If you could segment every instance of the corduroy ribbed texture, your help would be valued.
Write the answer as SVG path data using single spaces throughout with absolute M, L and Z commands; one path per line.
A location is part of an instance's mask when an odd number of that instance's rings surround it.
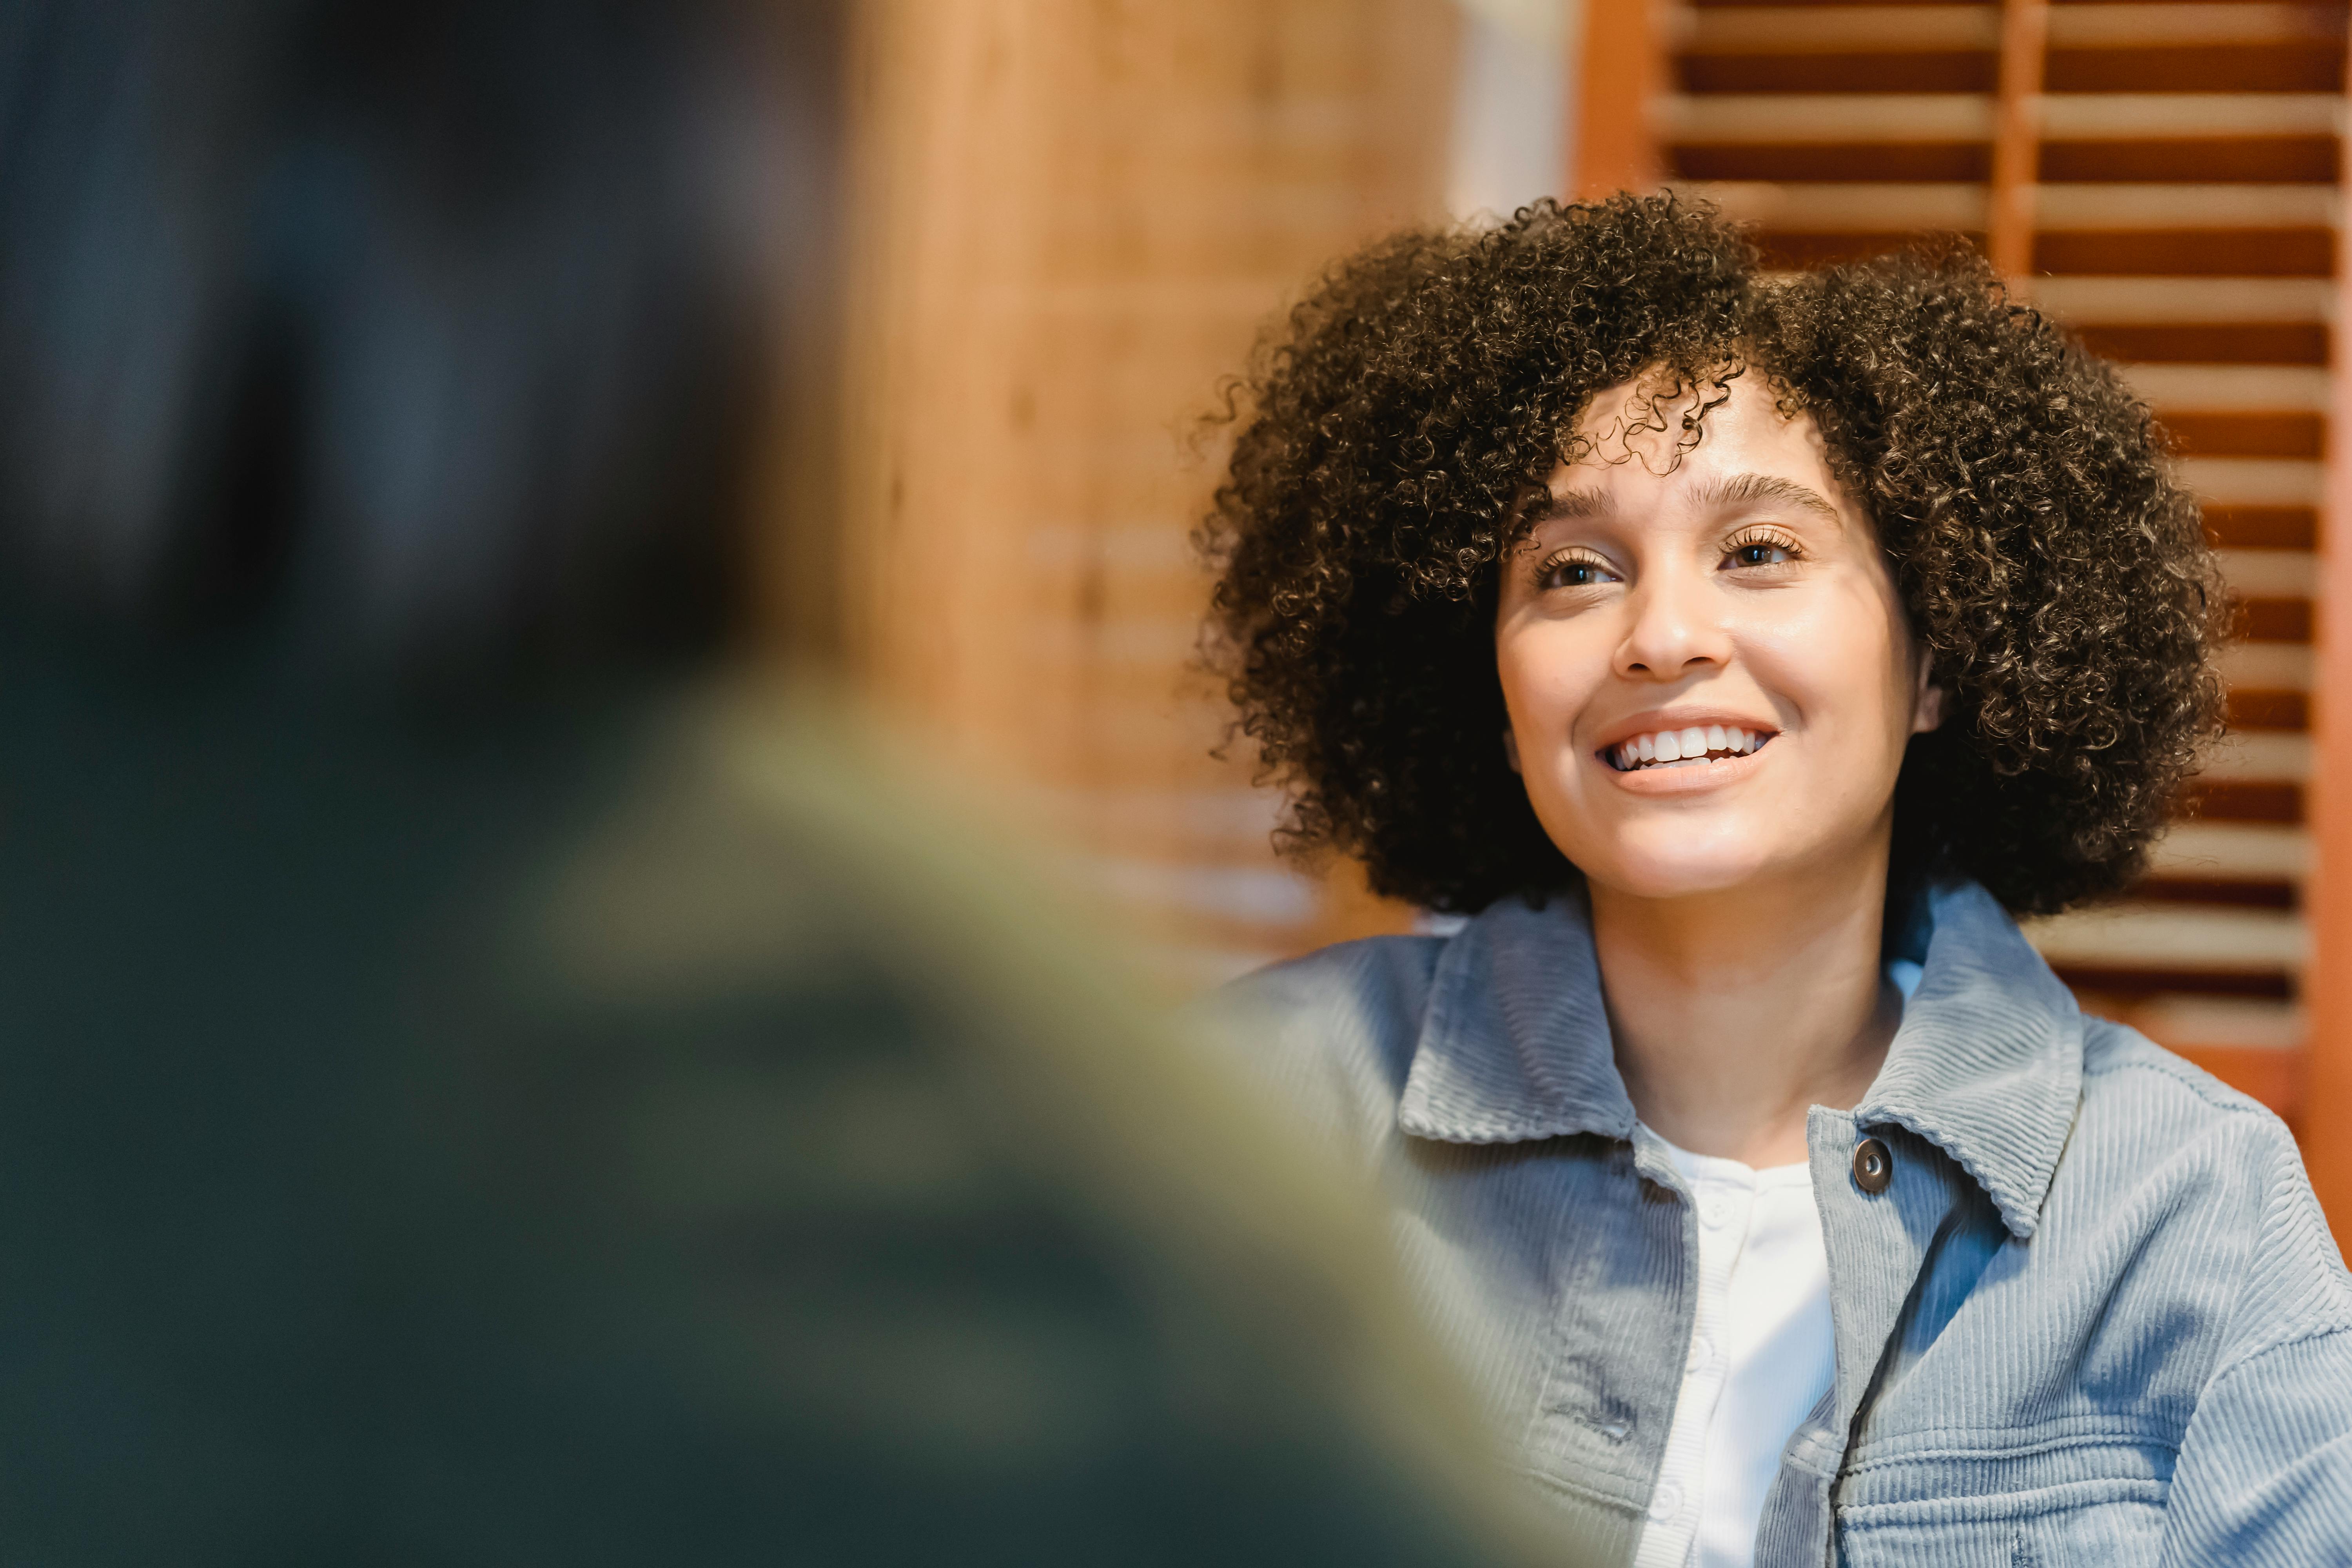
M 2121 1026 L 2080 1016 L 2067 992 L 1981 889 L 1961 884 L 1932 893 L 1921 929 L 1923 974 L 1880 1076 L 1855 1110 L 1813 1110 L 1808 1141 L 1831 1266 L 1838 1367 L 1832 1394 L 1790 1439 L 1759 1533 L 1758 1564 L 2352 1563 L 2352 1289 L 2284 1126 L 2258 1105 Z M 1507 900 L 1450 938 L 1385 938 L 1333 948 L 1231 987 L 1217 1010 L 1311 1119 L 1391 1186 L 1400 1257 L 1415 1289 L 1481 1389 L 1526 1469 L 1578 1524 L 1631 1559 L 1663 1456 L 1694 1310 L 1697 1241 L 1683 1183 L 1633 1110 L 1616 1072 L 1583 906 L 1570 897 L 1537 910 Z M 1895 1176 L 1884 1194 L 1864 1194 L 1850 1176 L 1854 1142 L 1871 1134 L 1893 1149 Z

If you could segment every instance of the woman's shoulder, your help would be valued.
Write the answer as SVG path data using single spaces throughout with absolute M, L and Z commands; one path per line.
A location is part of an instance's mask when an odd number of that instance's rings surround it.
M 2084 1019 L 2082 1130 L 2098 1135 L 2111 1132 L 2143 1139 L 2158 1127 L 2177 1134 L 2200 1135 L 2215 1150 L 2236 1159 L 2268 1159 L 2282 1149 L 2292 1152 L 2294 1141 L 2284 1122 L 2265 1105 L 2125 1024 L 2087 1015 Z
M 2264 1104 L 2125 1025 L 2103 1018 L 2084 1017 L 2082 1097 L 2070 1153 L 2078 1158 L 2095 1159 L 2120 1178 L 2195 1169 L 2200 1187 L 2216 1200 L 2261 1203 L 2283 1188 L 2309 1190 L 2294 1134 L 2282 1119 Z
M 1321 1011 L 1334 1007 L 1410 1012 L 1417 1018 L 1425 1003 L 1435 967 L 1449 938 L 1436 935 L 1412 934 L 1375 936 L 1334 943 L 1289 960 L 1271 963 L 1228 983 L 1214 994 L 1219 1005 L 1244 1007 L 1270 1015 Z
M 1448 938 L 1428 935 L 1393 935 L 1344 942 L 1254 972 L 1229 983 L 1194 1005 L 1196 1017 L 1263 1079 L 1270 1080 L 1312 1121 L 1361 1139 L 1392 1128 L 1396 1105 L 1417 1047 L 1435 970 Z
M 2095 1199 L 2092 1208 L 2163 1217 L 2208 1268 L 2221 1264 L 2246 1287 L 2245 1301 L 2268 1308 L 2235 1325 L 2241 1353 L 2267 1341 L 2352 1329 L 2352 1283 L 2309 1181 L 2293 1130 L 2266 1106 L 2123 1024 L 2085 1018 L 2082 1104 L 2061 1175 L 2074 1165 L 2077 1197 Z

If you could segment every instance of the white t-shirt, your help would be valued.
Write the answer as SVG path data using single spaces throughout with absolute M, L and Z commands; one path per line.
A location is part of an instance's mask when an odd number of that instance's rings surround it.
M 1636 1568 L 1750 1568 L 1762 1507 L 1787 1441 L 1833 1380 L 1834 1361 L 1826 1251 L 1807 1165 L 1796 1163 L 1758 1171 L 1738 1162 L 1695 1154 L 1668 1144 L 1668 1152 L 1692 1192 L 1699 1225 L 1699 1273 L 1695 1326 L 1664 1458 L 1635 1561 Z
M 1806 1164 L 1757 1170 L 1735 1161 L 1696 1154 L 1667 1143 L 1666 1150 L 1692 1194 L 1699 1223 L 1699 1276 L 1694 1331 L 1661 1471 L 1634 1562 L 1636 1568 L 1751 1568 L 1761 1511 L 1787 1442 L 1834 1380 L 1834 1346 L 1826 1247 Z M 1921 975 L 1918 965 L 1898 960 L 1887 965 L 1891 980 L 1906 1001 Z

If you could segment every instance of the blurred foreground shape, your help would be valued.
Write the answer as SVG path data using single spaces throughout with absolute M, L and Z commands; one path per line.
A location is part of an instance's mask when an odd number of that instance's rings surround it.
M 651 683 L 429 720 L 361 700 L 108 668 L 7 619 L 0 634 L 1 983 L 11 1020 L 0 1049 L 0 1249 L 11 1261 L 0 1304 L 0 1528 L 11 1560 L 53 1564 L 365 1563 L 1505 1563 L 1511 1516 L 1480 1472 L 1475 1427 L 1386 1275 L 1381 1235 L 1353 1185 L 1127 998 L 1119 965 L 1055 917 L 934 797 L 900 788 L 809 704 Z
M 771 644 L 824 648 L 833 540 L 809 537 L 834 485 L 843 16 L 829 5 L 130 3 L 10 9 L 0 157 L 0 1557 L 63 1568 L 154 1564 L 1516 1562 L 1514 1514 L 1461 1397 L 1401 1303 L 1362 1194 L 1138 1003 L 1126 961 L 1054 910 L 954 769 L 882 761 L 829 701 L 726 669 Z

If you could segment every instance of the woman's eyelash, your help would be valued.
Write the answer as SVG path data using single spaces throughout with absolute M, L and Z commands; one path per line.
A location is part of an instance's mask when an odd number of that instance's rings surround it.
M 1796 541 L 1786 535 L 1771 530 L 1760 530 L 1744 532 L 1727 542 L 1724 548 L 1726 555 L 1736 555 L 1742 552 L 1759 549 L 1782 552 L 1790 560 L 1801 557 L 1802 552 Z
M 1563 551 L 1542 560 L 1536 569 L 1535 579 L 1538 587 L 1550 585 L 1557 573 L 1579 568 L 1583 568 L 1604 574 L 1610 570 L 1606 562 L 1590 554 L 1575 551 Z

